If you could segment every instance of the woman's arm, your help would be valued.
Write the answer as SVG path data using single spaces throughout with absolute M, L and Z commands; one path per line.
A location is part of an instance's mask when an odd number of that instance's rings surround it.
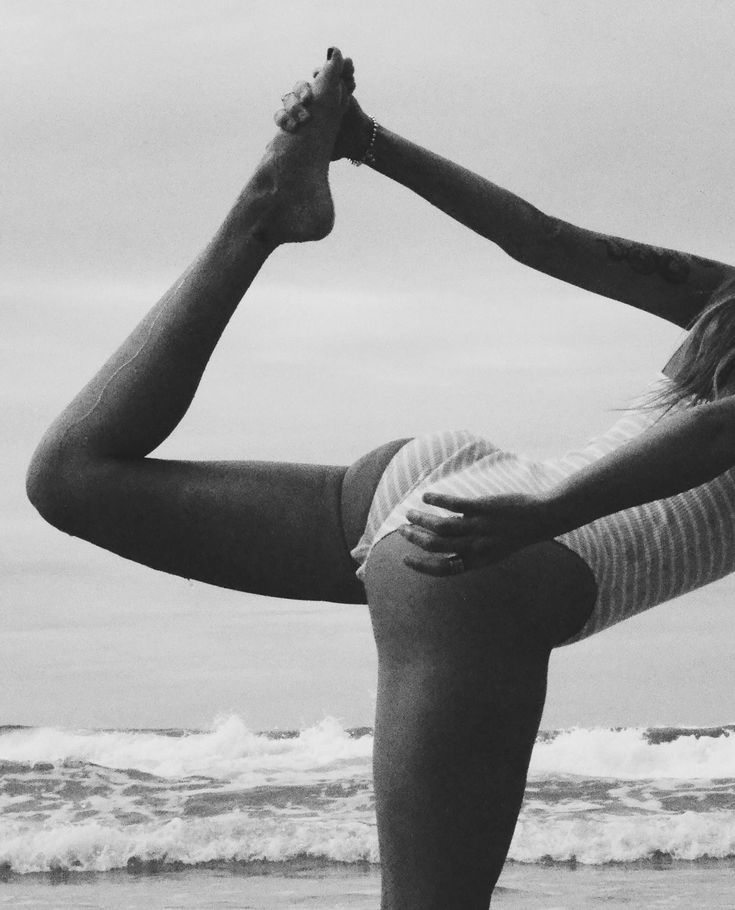
M 401 529 L 405 536 L 430 554 L 410 561 L 412 567 L 429 574 L 446 575 L 456 571 L 457 561 L 447 560 L 446 554 L 460 554 L 465 568 L 475 568 L 495 562 L 526 546 L 551 539 L 603 516 L 648 502 L 667 498 L 705 483 L 735 465 L 735 397 L 730 396 L 708 404 L 685 410 L 660 421 L 636 438 L 574 474 L 541 497 L 523 494 L 473 499 L 426 493 L 425 502 L 462 515 L 446 518 L 418 511 L 408 513 L 411 524 Z
M 546 214 L 512 193 L 458 165 L 407 140 L 381 126 L 374 132 L 373 123 L 353 97 L 343 119 L 332 157 L 362 159 L 369 149 L 368 164 L 375 170 L 410 189 L 453 218 L 494 243 L 519 262 L 558 279 L 649 312 L 681 326 L 688 326 L 722 285 L 735 277 L 735 267 L 694 255 L 635 242 L 581 228 Z M 276 122 L 286 130 L 296 131 L 309 116 L 310 91 L 307 83 L 299 83 L 284 101 L 286 108 L 276 114 Z
M 683 410 L 658 422 L 638 437 L 571 476 L 552 490 L 547 500 L 550 520 L 555 527 L 554 536 L 590 522 L 600 517 L 648 502 L 667 498 L 704 484 L 735 465 L 735 397 L 730 396 L 708 404 Z
M 546 214 L 511 192 L 381 127 L 375 138 L 373 168 L 418 194 L 447 214 L 479 234 L 497 244 L 515 260 L 560 280 L 645 310 L 681 326 L 687 326 L 727 278 L 735 274 L 733 267 L 694 255 L 634 242 L 581 228 Z

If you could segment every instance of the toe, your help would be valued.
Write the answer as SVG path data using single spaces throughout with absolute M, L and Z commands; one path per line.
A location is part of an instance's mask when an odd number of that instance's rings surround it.
M 318 75 L 315 79 L 314 88 L 318 91 L 319 89 L 326 90 L 332 89 L 338 85 L 342 72 L 344 61 L 341 52 L 338 48 L 334 47 L 329 49 L 327 62 L 321 69 Z
M 342 81 L 347 90 L 350 94 L 354 93 L 356 87 L 356 83 L 354 75 L 355 71 L 354 63 L 351 58 L 345 58 L 341 76 Z

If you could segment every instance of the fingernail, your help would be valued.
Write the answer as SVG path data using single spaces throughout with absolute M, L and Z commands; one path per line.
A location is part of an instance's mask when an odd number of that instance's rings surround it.
M 309 112 L 305 109 L 301 108 L 297 113 L 297 117 L 299 122 L 303 122 L 307 120 L 310 116 Z
M 329 47 L 327 53 L 327 60 L 331 60 L 334 51 L 334 47 Z

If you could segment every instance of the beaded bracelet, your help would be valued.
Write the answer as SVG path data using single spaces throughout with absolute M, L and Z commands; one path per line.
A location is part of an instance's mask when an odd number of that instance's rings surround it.
M 370 140 L 366 149 L 361 159 L 357 159 L 351 158 L 350 160 L 353 165 L 357 167 L 361 166 L 363 163 L 367 164 L 371 164 L 375 163 L 374 147 L 378 130 L 378 124 L 374 117 L 370 117 L 372 125 L 372 131 Z

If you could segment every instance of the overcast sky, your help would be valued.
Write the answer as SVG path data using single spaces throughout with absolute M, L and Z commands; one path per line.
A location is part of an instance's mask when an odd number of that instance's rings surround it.
M 333 713 L 351 725 L 371 722 L 375 662 L 366 609 L 280 602 L 189 584 L 122 561 L 46 527 L 23 498 L 24 467 L 43 429 L 208 239 L 273 133 L 272 115 L 282 95 L 336 44 L 356 60 L 359 100 L 383 124 L 509 187 L 549 213 L 598 230 L 735 262 L 733 211 L 735 6 L 726 0 L 602 0 L 410 2 L 202 2 L 44 2 L 3 0 L 0 51 L 3 181 L 0 401 L 3 413 L 0 566 L 0 723 L 58 723 L 68 725 L 202 725 L 220 711 L 236 710 L 254 727 L 294 726 Z M 599 431 L 666 360 L 681 334 L 675 327 L 523 269 L 494 248 L 375 173 L 341 162 L 332 169 L 338 224 L 327 241 L 280 250 L 266 266 L 221 343 L 191 411 L 160 454 L 186 457 L 253 458 L 346 463 L 387 439 L 448 427 L 467 427 L 509 448 L 545 456 L 561 452 Z M 735 580 L 727 580 L 555 655 L 545 724 L 710 723 L 733 721 Z

